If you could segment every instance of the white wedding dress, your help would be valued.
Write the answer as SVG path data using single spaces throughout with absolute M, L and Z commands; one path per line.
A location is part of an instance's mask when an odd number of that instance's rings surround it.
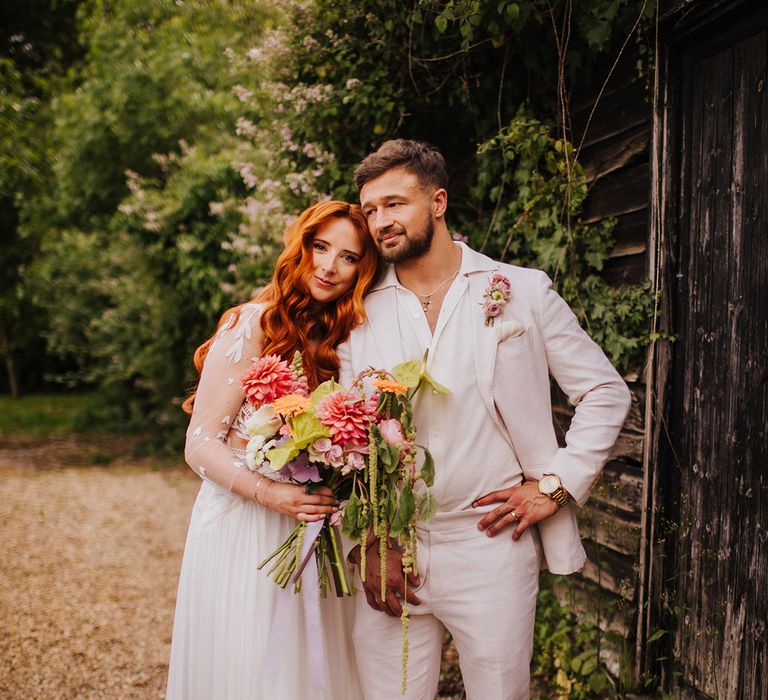
M 188 432 L 185 453 L 187 461 L 203 480 L 192 512 L 180 576 L 174 624 L 167 693 L 168 700 L 307 700 L 311 699 L 358 700 L 362 697 L 358 683 L 351 638 L 352 598 L 336 598 L 332 585 L 321 603 L 325 656 L 324 689 L 313 687 L 306 660 L 317 651 L 311 647 L 305 631 L 302 595 L 292 595 L 284 649 L 270 648 L 270 624 L 280 588 L 257 566 L 286 539 L 298 522 L 231 492 L 237 478 L 247 476 L 242 431 L 243 397 L 240 380 L 260 351 L 258 344 L 259 306 L 245 305 L 238 320 L 222 327 L 210 348 L 203 371 Z

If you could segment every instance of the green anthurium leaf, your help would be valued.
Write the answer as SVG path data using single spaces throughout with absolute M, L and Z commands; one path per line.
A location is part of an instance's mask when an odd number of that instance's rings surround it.
M 293 443 L 301 450 L 319 438 L 331 436 L 331 431 L 327 426 L 323 425 L 317 417 L 312 414 L 304 412 L 290 419 L 290 430 Z
M 281 446 L 270 449 L 266 454 L 266 458 L 269 460 L 271 468 L 276 471 L 280 470 L 287 462 L 295 458 L 300 453 L 300 449 L 292 440 Z
M 409 388 L 416 387 L 419 382 L 422 368 L 420 363 L 415 360 L 399 363 L 392 371 L 392 373 L 398 382 Z
M 452 393 L 449 389 L 438 382 L 424 369 L 421 376 L 421 379 L 432 387 L 432 389 L 443 395 L 449 395 Z
M 424 462 L 420 470 L 420 475 L 426 486 L 430 487 L 433 486 L 435 477 L 435 464 L 432 456 L 428 449 L 422 447 L 424 454 Z
M 437 502 L 430 492 L 426 491 L 421 497 L 419 501 L 419 520 L 423 522 L 429 521 L 437 512 Z
M 335 391 L 342 389 L 342 387 L 332 379 L 321 384 L 314 390 L 310 396 L 309 410 L 314 411 L 319 403 L 327 396 Z
M 403 489 L 400 495 L 397 511 L 391 525 L 390 532 L 392 536 L 400 535 L 410 521 L 414 514 L 415 510 L 415 506 L 414 495 L 411 487 L 406 485 Z

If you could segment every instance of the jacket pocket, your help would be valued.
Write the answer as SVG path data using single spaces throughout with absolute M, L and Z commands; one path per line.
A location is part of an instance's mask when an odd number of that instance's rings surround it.
M 507 358 L 518 354 L 527 350 L 531 347 L 531 335 L 527 330 L 523 328 L 522 332 L 518 334 L 510 336 L 498 343 L 497 350 L 497 358 Z

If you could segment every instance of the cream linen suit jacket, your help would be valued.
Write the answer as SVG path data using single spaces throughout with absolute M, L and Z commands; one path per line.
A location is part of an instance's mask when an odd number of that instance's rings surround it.
M 477 308 L 474 324 L 466 333 L 468 342 L 474 343 L 475 373 L 488 418 L 495 422 L 514 450 L 526 479 L 538 480 L 546 473 L 556 473 L 577 504 L 583 505 L 604 465 L 624 423 L 631 402 L 628 387 L 600 349 L 582 329 L 570 308 L 554 291 L 546 273 L 496 262 L 460 243 L 464 257 L 462 267 L 471 301 Z M 398 325 L 397 306 L 397 281 L 391 270 L 366 297 L 367 321 L 355 329 L 348 340 L 338 348 L 343 385 L 349 386 L 357 374 L 369 366 L 390 369 L 401 362 L 417 358 L 404 357 Z M 555 574 L 567 574 L 579 570 L 587 560 L 577 526 L 576 507 L 573 502 L 537 525 L 546 567 Z M 562 449 L 558 445 L 552 418 L 549 375 L 554 378 L 576 409 Z M 485 325 L 483 297 L 494 271 L 506 276 L 511 285 L 511 295 L 503 313 L 492 325 Z

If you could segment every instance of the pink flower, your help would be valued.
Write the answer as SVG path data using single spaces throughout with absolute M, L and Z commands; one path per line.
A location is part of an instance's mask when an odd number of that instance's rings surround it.
M 241 382 L 246 401 L 257 409 L 266 404 L 271 403 L 276 399 L 291 392 L 293 385 L 290 368 L 286 362 L 276 355 L 266 355 L 255 361 Z
M 504 308 L 504 304 L 499 302 L 489 301 L 484 304 L 484 310 L 486 317 L 494 318 L 501 314 Z
M 318 405 L 315 414 L 318 419 L 326 426 L 330 428 L 334 442 L 342 446 L 352 443 L 359 444 L 367 443 L 369 426 L 375 417 L 370 406 L 359 393 L 352 391 L 336 391 L 325 397 Z
M 330 465 L 335 468 L 341 467 L 344 463 L 344 459 L 343 448 L 338 444 L 333 444 L 326 453 L 326 457 Z
M 305 396 L 309 396 L 310 394 L 307 379 L 303 374 L 292 381 L 291 389 L 289 393 Z
M 491 278 L 490 282 L 492 287 L 495 287 L 503 292 L 507 298 L 511 293 L 511 285 L 509 281 L 505 276 L 498 273 L 494 273 Z
M 365 460 L 364 455 L 359 452 L 355 451 L 350 451 L 347 456 L 347 465 L 351 471 L 352 470 L 359 471 L 365 468 Z
M 496 317 L 502 314 L 505 306 L 510 299 L 511 293 L 511 284 L 507 277 L 499 273 L 495 273 L 491 276 L 489 285 L 484 294 L 483 310 L 485 315 L 485 325 L 492 326 Z
M 308 455 L 312 461 L 327 463 L 327 459 L 326 454 L 332 445 L 332 441 L 328 438 L 319 438 L 309 445 L 308 450 Z
M 402 449 L 407 446 L 402 430 L 402 427 L 399 421 L 395 419 L 389 419 L 381 422 L 378 427 L 383 439 L 389 444 Z

